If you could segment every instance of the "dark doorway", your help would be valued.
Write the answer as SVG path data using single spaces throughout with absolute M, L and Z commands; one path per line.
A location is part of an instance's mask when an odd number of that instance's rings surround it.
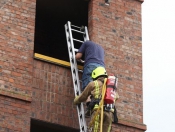
M 73 25 L 82 26 L 87 26 L 88 24 L 88 1 L 86 0 L 37 0 L 36 3 L 36 13 L 35 32 L 34 53 L 38 53 L 47 56 L 62 60 L 69 62 L 69 59 L 67 45 L 65 31 L 64 26 L 69 20 Z
M 34 119 L 31 119 L 31 128 L 30 132 L 79 132 L 80 130 L 73 128 L 63 126 L 56 124 L 51 123 L 38 120 Z

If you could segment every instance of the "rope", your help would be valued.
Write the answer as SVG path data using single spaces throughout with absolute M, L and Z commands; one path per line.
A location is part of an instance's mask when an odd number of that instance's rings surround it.
M 97 109 L 95 114 L 93 118 L 90 122 L 89 126 L 92 127 L 93 123 L 94 124 L 96 117 L 96 115 L 97 117 L 101 109 L 101 115 L 100 128 L 100 132 L 102 132 L 103 120 L 103 110 L 104 98 L 106 90 L 106 84 L 107 78 L 105 78 L 102 90 L 102 98 L 99 105 L 98 109 Z

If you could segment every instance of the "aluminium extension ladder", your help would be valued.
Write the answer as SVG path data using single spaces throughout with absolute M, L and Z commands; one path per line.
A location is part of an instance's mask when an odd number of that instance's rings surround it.
M 77 62 L 75 58 L 75 52 L 78 52 L 78 49 L 74 48 L 74 41 L 78 42 L 82 44 L 84 41 L 89 40 L 89 37 L 87 27 L 79 27 L 78 27 L 74 25 L 70 25 L 72 24 L 68 21 L 66 25 L 65 23 L 65 31 L 67 40 L 67 44 L 68 48 L 69 56 L 71 67 L 72 76 L 74 89 L 75 96 L 77 96 L 81 94 L 80 83 L 78 71 L 79 71 L 77 67 Z M 81 105 L 77 105 L 77 109 L 78 115 L 79 120 L 80 132 L 87 132 L 87 127 L 85 118 L 84 109 L 83 103 L 79 104 Z M 73 35 L 72 31 L 78 33 L 79 33 L 83 35 L 83 39 L 84 39 L 83 41 L 76 39 L 74 39 L 72 33 Z M 73 27 L 74 29 L 70 28 Z M 83 28 L 83 32 L 82 29 L 82 28 Z

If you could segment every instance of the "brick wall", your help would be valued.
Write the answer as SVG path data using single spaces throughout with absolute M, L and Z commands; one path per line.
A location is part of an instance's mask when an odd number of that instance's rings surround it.
M 33 66 L 33 54 L 34 34 L 35 12 L 35 0 L 1 0 L 0 3 L 0 101 L 0 108 L 1 106 L 0 115 L 0 131 L 7 132 L 30 132 L 30 124 L 31 98 Z
M 111 0 L 109 6 L 104 5 L 104 0 L 94 0 L 90 2 L 89 17 L 89 32 L 91 40 L 92 40 L 102 45 L 106 52 L 105 59 L 106 68 L 108 73 L 113 73 L 119 77 L 119 83 L 118 90 L 120 97 L 117 103 L 118 115 L 119 119 L 119 123 L 123 124 L 128 125 L 128 123 L 132 122 L 138 125 L 139 123 L 139 127 L 143 129 L 143 132 L 146 128 L 143 122 L 143 109 L 142 72 L 142 51 L 141 16 L 141 2 L 144 1 L 134 0 Z
M 78 128 L 78 118 L 76 108 L 73 104 L 74 94 L 73 86 L 70 69 L 64 68 L 53 64 L 49 64 L 44 62 L 35 60 L 34 63 L 33 85 L 32 94 L 33 99 L 32 102 L 32 118 L 38 119 L 50 122 L 55 123 L 66 126 Z
M 27 102 L 22 100 L 11 98 L 4 96 L 0 96 L 0 128 L 0 132 L 30 132 L 30 108 L 31 110 L 30 102 Z
M 3 3 L 3 6 L 1 2 L 0 15 L 0 63 L 1 75 L 0 77 L 1 81 L 1 88 L 6 88 L 4 89 L 14 91 L 22 93 L 23 94 L 31 95 L 32 72 L 33 62 L 32 64 L 33 58 L 32 59 L 33 54 L 33 50 L 34 32 L 35 7 L 35 2 L 31 0 L 10 0 Z M 2 86 L 4 83 L 6 85 Z
M 74 95 L 70 69 L 45 62 L 33 59 L 34 35 L 35 13 L 36 0 L 1 0 L 0 3 L 0 79 L 0 131 L 9 132 L 30 132 L 30 118 L 42 120 L 70 127 L 79 128 L 78 123 L 76 107 L 72 104 L 74 97 Z M 91 0 L 89 6 L 89 31 L 91 40 L 95 41 L 103 46 L 106 52 L 105 58 L 107 71 L 115 73 L 119 78 L 119 91 L 120 98 L 117 104 L 119 120 L 119 124 L 117 125 L 113 124 L 112 132 L 141 132 L 145 131 L 146 127 L 143 123 L 142 73 L 142 49 L 141 22 L 141 3 L 144 0 L 110 0 L 110 6 L 104 6 L 104 0 Z

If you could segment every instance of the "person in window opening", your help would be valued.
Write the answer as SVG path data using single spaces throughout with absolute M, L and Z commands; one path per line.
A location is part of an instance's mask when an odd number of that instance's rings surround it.
M 100 126 L 100 118 L 101 118 L 100 114 L 97 114 L 96 116 L 96 112 L 99 106 L 99 104 L 101 100 L 103 87 L 104 83 L 104 79 L 107 78 L 107 74 L 105 69 L 103 67 L 99 67 L 92 71 L 92 77 L 94 81 L 92 81 L 88 84 L 84 90 L 80 95 L 75 97 L 74 102 L 75 105 L 79 105 L 82 102 L 86 101 L 86 100 L 90 94 L 91 96 L 92 102 L 93 103 L 89 104 L 88 110 L 89 109 L 91 119 L 90 121 L 92 124 L 88 126 L 89 129 L 92 128 L 92 132 L 99 132 Z M 113 104 L 109 104 L 109 105 L 104 103 L 103 121 L 103 132 L 111 132 L 111 126 L 112 122 L 115 123 L 117 123 L 118 122 L 117 113 L 115 106 L 115 102 Z M 116 92 L 114 99 L 115 97 L 115 101 L 119 98 L 118 92 L 117 94 Z
M 86 89 L 85 88 L 89 83 L 89 82 L 93 81 L 92 77 L 91 76 L 92 71 L 96 68 L 100 66 L 105 68 L 104 59 L 104 49 L 99 45 L 91 41 L 85 41 L 81 46 L 78 51 L 75 57 L 77 61 L 79 61 L 83 63 L 84 63 L 82 79 L 82 90 Z M 82 60 L 83 54 L 84 56 L 84 60 Z

